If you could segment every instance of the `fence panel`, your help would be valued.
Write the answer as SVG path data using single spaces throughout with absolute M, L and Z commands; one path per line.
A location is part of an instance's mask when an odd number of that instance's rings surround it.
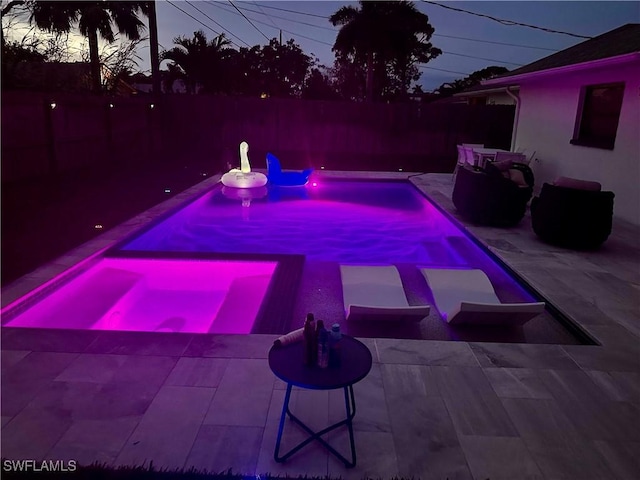
M 374 104 L 345 102 L 221 97 L 201 95 L 168 95 L 155 100 L 150 97 L 108 99 L 89 95 L 57 95 L 55 110 L 49 107 L 50 95 L 7 91 L 3 95 L 2 118 L 2 166 L 3 182 L 58 171 L 126 162 L 165 161 L 189 162 L 193 157 L 211 159 L 212 171 L 224 171 L 229 163 L 238 165 L 238 144 L 246 140 L 250 146 L 249 156 L 255 168 L 265 168 L 265 153 L 271 152 L 280 158 L 285 168 L 298 169 L 310 167 L 349 170 L 396 170 L 434 172 L 452 172 L 456 157 L 456 144 L 468 142 L 509 149 L 515 107 L 450 104 Z

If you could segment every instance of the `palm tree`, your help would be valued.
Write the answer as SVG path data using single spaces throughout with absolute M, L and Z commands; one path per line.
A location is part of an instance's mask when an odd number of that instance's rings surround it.
M 332 50 L 340 56 L 349 57 L 366 65 L 366 98 L 372 101 L 374 92 L 374 69 L 378 69 L 379 75 L 384 74 L 383 70 L 391 66 L 398 76 L 405 92 L 409 85 L 407 80 L 412 67 L 418 62 L 425 63 L 440 54 L 440 50 L 432 46 L 429 40 L 434 32 L 427 16 L 416 9 L 412 2 L 404 1 L 368 1 L 360 0 L 360 8 L 344 5 L 328 19 L 334 26 L 341 25 Z
M 199 30 L 193 33 L 193 39 L 182 36 L 176 37 L 173 41 L 177 46 L 163 52 L 161 56 L 161 60 L 170 60 L 184 72 L 188 93 L 196 93 L 196 84 L 201 84 L 212 93 L 218 90 L 221 65 L 232 49 L 226 47 L 232 43 L 222 34 L 209 41 L 203 31 Z
M 120 33 L 125 35 L 129 40 L 139 40 L 145 27 L 143 23 L 138 16 L 139 12 L 146 15 L 149 11 L 149 3 L 142 1 L 69 1 L 62 2 L 34 1 L 32 7 L 30 21 L 42 30 L 55 33 L 68 33 L 77 22 L 80 33 L 88 39 L 93 90 L 98 93 L 101 89 L 100 62 L 98 48 L 98 34 L 105 40 L 110 43 L 114 42 L 116 36 L 112 27 L 115 25 Z

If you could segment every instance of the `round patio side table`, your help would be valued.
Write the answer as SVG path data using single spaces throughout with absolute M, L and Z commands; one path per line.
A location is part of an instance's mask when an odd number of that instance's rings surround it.
M 321 368 L 317 366 L 307 366 L 303 364 L 304 348 L 304 342 L 298 342 L 279 347 L 274 345 L 270 350 L 268 358 L 270 368 L 277 377 L 287 383 L 287 387 L 280 420 L 274 455 L 274 459 L 278 462 L 284 462 L 292 455 L 308 444 L 315 440 L 322 444 L 325 448 L 339 459 L 349 468 L 356 466 L 356 453 L 352 422 L 356 412 L 356 404 L 353 389 L 354 384 L 366 377 L 372 367 L 372 356 L 366 345 L 351 336 L 343 335 L 341 342 L 341 361 L 340 366 L 333 368 Z M 293 386 L 315 390 L 329 390 L 342 388 L 344 392 L 346 418 L 317 432 L 313 431 L 289 410 L 289 402 Z M 284 425 L 286 415 L 310 436 L 283 455 L 279 454 Z M 347 426 L 349 432 L 351 452 L 351 460 L 347 459 L 321 437 L 327 433 L 343 425 Z

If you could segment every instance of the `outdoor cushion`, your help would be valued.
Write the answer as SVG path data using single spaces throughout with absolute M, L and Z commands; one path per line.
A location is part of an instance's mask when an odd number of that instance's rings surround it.
M 525 179 L 524 174 L 521 170 L 513 168 L 510 168 L 508 171 L 509 175 L 509 179 L 516 184 L 521 187 L 528 187 L 528 185 Z
M 561 176 L 556 179 L 553 184 L 556 186 L 592 191 L 601 191 L 601 185 L 599 182 L 582 180 L 568 177 Z

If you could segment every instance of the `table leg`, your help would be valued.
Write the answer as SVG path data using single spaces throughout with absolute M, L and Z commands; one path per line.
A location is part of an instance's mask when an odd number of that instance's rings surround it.
M 344 463 L 346 467 L 350 468 L 356 466 L 356 457 L 355 442 L 352 421 L 355 415 L 356 409 L 354 393 L 351 385 L 344 388 L 344 392 L 346 415 L 346 419 L 336 423 L 318 432 L 312 430 L 292 413 L 289 409 L 289 403 L 292 385 L 288 384 L 282 411 L 276 444 L 274 455 L 275 462 L 283 462 L 295 453 L 308 444 L 315 440 L 319 442 L 331 453 Z M 284 425 L 285 416 L 288 416 L 300 427 L 309 434 L 308 438 L 294 447 L 284 455 L 280 456 L 279 452 Z M 351 460 L 347 459 L 334 448 L 324 440 L 321 436 L 343 425 L 347 425 L 350 439 Z
M 287 384 L 287 387 L 280 420 L 277 438 L 275 450 L 274 455 L 274 459 L 278 462 L 284 461 L 285 457 L 281 458 L 278 456 L 284 425 L 286 415 L 289 411 L 288 407 L 292 388 L 292 384 Z

